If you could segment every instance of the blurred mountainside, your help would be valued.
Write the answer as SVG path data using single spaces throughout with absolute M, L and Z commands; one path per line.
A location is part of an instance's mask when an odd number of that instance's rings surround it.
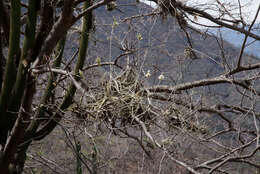
M 219 41 L 213 36 L 205 34 L 201 34 L 188 28 L 186 30 L 190 36 L 194 51 L 197 57 L 195 59 L 190 55 L 187 37 L 178 24 L 174 17 L 170 16 L 164 18 L 159 15 L 150 15 L 156 10 L 144 3 L 136 3 L 136 0 L 117 0 L 117 8 L 112 11 L 108 11 L 105 7 L 100 7 L 94 11 L 94 21 L 95 27 L 90 36 L 86 65 L 96 64 L 99 57 L 102 62 L 109 62 L 118 59 L 118 64 L 122 67 L 126 67 L 127 61 L 131 66 L 136 67 L 140 75 L 140 81 L 145 81 L 144 85 L 155 85 L 162 84 L 173 85 L 213 77 L 223 73 L 228 68 L 233 68 L 236 63 L 239 52 L 238 48 L 226 41 Z M 105 165 L 100 167 L 100 170 L 106 170 L 111 166 L 116 173 L 140 173 L 139 167 L 145 157 L 143 152 L 139 145 L 124 138 L 111 138 L 111 143 L 108 143 L 110 136 L 110 132 L 108 137 L 97 135 L 96 143 L 103 146 L 98 147 L 98 159 L 104 159 Z M 217 101 L 223 103 L 236 104 L 241 102 L 241 97 L 231 84 L 220 84 L 218 85 L 197 88 L 183 92 L 179 97 L 184 101 L 187 96 L 191 94 L 190 100 L 195 100 L 200 97 L 203 102 L 210 106 L 216 105 Z M 39 149 L 46 149 L 46 152 L 41 152 L 58 164 L 66 164 L 65 168 L 69 168 L 70 165 L 74 165 L 74 155 L 68 149 L 67 140 L 61 141 L 61 135 L 67 135 L 62 126 L 58 126 L 54 133 L 41 143 L 35 143 L 34 151 L 39 155 Z M 186 141 L 180 142 L 174 149 L 183 151 L 185 157 L 181 160 L 191 159 L 195 159 L 203 156 L 203 161 L 212 151 L 204 151 L 205 148 L 199 144 L 194 144 L 188 137 Z M 65 51 L 64 58 L 68 60 L 73 56 L 78 49 L 80 36 L 80 20 L 67 35 L 66 47 Z M 99 81 L 110 70 L 110 66 L 102 67 L 104 66 L 87 70 L 85 78 L 91 90 L 101 87 L 91 83 L 93 79 Z M 151 171 L 148 173 L 158 173 L 157 165 L 161 165 L 160 152 L 153 151 L 153 146 L 150 152 L 154 153 L 155 160 L 145 160 L 144 164 L 144 170 Z M 209 128 L 216 128 L 218 131 L 226 129 L 218 117 L 205 117 L 203 119 Z M 92 155 L 92 145 L 88 136 L 84 135 L 82 139 L 84 150 L 84 155 L 88 153 Z M 244 55 L 243 59 L 243 63 L 250 62 L 254 63 L 260 60 L 253 56 Z M 230 120 L 235 119 L 246 125 L 252 126 L 246 122 L 247 117 L 240 120 L 233 114 L 228 115 Z M 161 168 L 166 170 L 177 167 L 172 166 L 172 162 L 166 162 Z M 110 157 L 119 153 L 121 157 L 112 161 Z M 96 123 L 83 130 L 96 129 Z M 149 71 L 152 73 L 150 79 L 143 76 Z M 165 80 L 159 80 L 158 76 L 162 74 L 165 76 Z M 223 138 L 230 140 L 232 136 L 229 134 Z M 238 167 L 234 163 L 234 168 L 243 168 L 243 165 Z M 81 95 L 74 100 L 81 100 Z M 114 72 L 120 71 L 117 67 Z M 37 148 L 37 146 L 42 146 L 43 143 L 43 148 Z M 173 173 L 175 172 L 160 172 L 162 173 Z M 255 107 L 260 108 L 258 103 Z
M 151 71 L 153 76 L 153 83 L 158 83 L 158 75 L 162 73 L 167 77 L 166 83 L 172 83 L 196 80 L 203 78 L 215 76 L 223 71 L 225 67 L 224 62 L 227 62 L 230 68 L 239 54 L 239 50 L 233 45 L 225 41 L 221 42 L 214 37 L 206 34 L 201 34 L 188 28 L 186 30 L 190 36 L 194 51 L 198 59 L 193 59 L 190 55 L 188 41 L 186 36 L 177 23 L 174 17 L 170 16 L 168 18 L 164 18 L 158 15 L 150 15 L 155 9 L 144 3 L 138 3 L 134 0 L 119 0 L 117 3 L 117 8 L 112 11 L 108 11 L 105 7 L 101 7 L 94 11 L 95 30 L 91 35 L 91 40 L 88 52 L 89 57 L 87 63 L 94 63 L 96 58 L 100 57 L 102 62 L 113 60 L 118 56 L 125 53 L 127 49 L 135 53 L 128 57 L 131 63 L 137 65 L 141 66 L 140 72 Z M 67 45 L 67 56 L 71 56 L 77 47 L 77 41 L 80 35 L 74 33 L 69 35 Z M 258 61 L 255 57 L 244 55 L 244 61 L 254 62 Z M 121 56 L 119 63 L 125 65 L 127 56 Z M 224 54 L 225 59 L 222 58 Z
M 158 76 L 162 73 L 166 76 L 166 80 L 160 83 L 174 84 L 184 82 L 196 80 L 203 78 L 213 77 L 223 72 L 227 67 L 224 63 L 229 63 L 228 68 L 232 68 L 240 51 L 236 46 L 243 40 L 238 41 L 239 37 L 235 37 L 228 29 L 224 29 L 223 39 L 231 37 L 230 41 L 236 45 L 234 45 L 226 41 L 219 41 L 214 35 L 202 34 L 188 28 L 186 28 L 186 32 L 190 35 L 192 45 L 197 58 L 195 59 L 190 54 L 188 40 L 185 34 L 174 17 L 170 16 L 166 18 L 159 15 L 151 15 L 159 11 L 146 4 L 132 0 L 116 0 L 117 6 L 114 10 L 110 11 L 104 6 L 99 8 L 94 11 L 94 20 L 95 30 L 91 33 L 88 54 L 88 59 L 85 64 L 93 64 L 98 56 L 102 62 L 113 61 L 119 56 L 119 64 L 125 66 L 128 58 L 132 65 L 138 65 L 139 71 L 143 75 L 149 70 L 152 75 L 149 81 L 152 84 L 159 84 Z M 69 58 L 74 54 L 78 47 L 80 20 L 72 31 L 68 35 L 66 45 L 65 57 Z M 255 57 L 244 54 L 244 62 L 256 62 L 260 60 Z M 133 53 L 128 56 L 121 56 L 129 51 Z M 26 0 L 21 0 L 26 4 Z M 23 8 L 23 13 L 27 11 Z
M 98 8 L 94 13 L 95 19 L 95 30 L 91 35 L 91 42 L 89 43 L 87 64 L 94 64 L 99 56 L 102 62 L 112 61 L 119 57 L 119 65 L 125 67 L 128 59 L 131 65 L 137 65 L 139 71 L 141 75 L 140 80 L 148 81 L 147 85 L 156 85 L 161 84 L 174 85 L 217 76 L 225 72 L 227 68 L 234 68 L 237 62 L 240 50 L 228 42 L 219 40 L 213 36 L 205 34 L 201 34 L 188 28 L 186 30 L 190 36 L 194 51 L 197 57 L 196 59 L 192 58 L 186 50 L 189 46 L 187 38 L 185 34 L 179 26 L 174 17 L 170 16 L 164 18 L 159 15 L 152 16 L 153 8 L 143 3 L 138 3 L 134 0 L 118 0 L 118 7 L 112 11 L 108 11 L 105 7 Z M 240 103 L 241 99 L 235 87 L 229 84 L 218 84 L 218 85 L 196 88 L 191 90 L 187 90 L 187 95 L 191 94 L 193 100 L 203 97 L 203 104 L 213 106 L 217 103 L 228 103 L 229 105 Z M 225 128 L 217 115 L 215 118 L 213 113 L 211 117 L 207 117 L 203 118 L 209 128 L 215 128 L 219 131 L 226 129 Z M 67 51 L 71 50 L 75 51 L 80 34 L 74 33 L 69 35 L 67 43 Z M 245 54 L 243 58 L 244 63 L 252 62 L 254 63 L 260 60 Z M 190 148 L 196 153 L 205 155 L 199 146 L 194 149 Z M 151 77 L 146 79 L 142 76 L 149 71 L 151 72 Z M 116 169 L 120 172 L 127 173 L 127 167 Z M 128 56 L 121 56 L 128 51 L 134 51 Z M 165 79 L 161 81 L 158 78 L 160 74 L 164 75 Z M 109 68 L 98 67 L 105 73 Z M 229 114 L 229 119 L 235 119 L 236 115 Z M 222 139 L 230 140 L 230 133 Z M 72 52 L 66 54 L 69 58 L 74 53 Z M 94 75 L 90 74 L 85 77 L 92 80 L 89 75 Z M 243 124 L 252 127 L 250 123 Z M 180 98 L 185 98 L 185 94 L 183 94 Z M 140 162 L 140 156 L 134 156 L 139 159 Z

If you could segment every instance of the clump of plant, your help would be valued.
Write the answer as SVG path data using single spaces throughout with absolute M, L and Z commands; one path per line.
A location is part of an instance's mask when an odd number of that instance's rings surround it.
M 145 122 L 153 120 L 155 117 L 151 110 L 148 103 L 147 98 L 144 94 L 142 82 L 138 80 L 139 78 L 137 71 L 133 68 L 127 68 L 115 77 L 110 77 L 102 82 L 99 88 L 92 92 L 91 97 L 87 96 L 86 102 L 83 106 L 81 116 L 87 121 L 93 121 L 98 119 L 106 122 L 115 127 L 115 126 L 119 127 L 129 125 L 137 125 L 135 118 L 136 117 L 142 121 Z

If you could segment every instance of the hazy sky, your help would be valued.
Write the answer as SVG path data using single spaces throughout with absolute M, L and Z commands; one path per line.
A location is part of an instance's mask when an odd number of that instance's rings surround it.
M 260 0 L 240 0 L 241 5 L 244 6 L 243 9 L 244 14 L 244 19 L 248 22 L 252 21 L 259 5 L 260 5 Z M 204 4 L 205 8 L 207 4 L 212 4 L 212 2 L 216 2 L 216 0 L 186 0 L 184 1 L 188 1 L 188 5 L 195 6 L 195 7 L 199 4 Z M 218 1 L 225 3 L 229 3 L 231 6 L 232 4 L 235 9 L 235 6 L 238 6 L 238 0 L 220 0 Z M 205 20 L 198 19 L 200 20 L 198 21 L 207 24 L 209 24 L 209 21 Z M 259 13 L 257 20 L 257 22 L 260 22 L 260 15 Z M 153 5 L 151 2 L 147 1 L 146 1 L 148 4 L 152 4 Z M 234 12 L 238 12 L 238 10 L 234 10 Z M 145 3 L 145 0 L 143 0 L 144 1 Z M 215 13 L 217 13 L 216 11 Z M 212 11 L 211 12 L 212 14 Z

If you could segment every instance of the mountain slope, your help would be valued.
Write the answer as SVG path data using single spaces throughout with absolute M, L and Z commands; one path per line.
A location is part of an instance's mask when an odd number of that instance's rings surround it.
M 107 11 L 104 6 L 95 11 L 95 19 L 96 29 L 92 36 L 91 49 L 89 49 L 89 59 L 88 63 L 93 63 L 98 56 L 103 61 L 113 60 L 121 54 L 126 52 L 125 48 L 135 53 L 128 57 L 131 63 L 141 66 L 141 71 L 145 72 L 149 69 L 155 75 L 153 79 L 154 83 L 158 83 L 157 76 L 163 72 L 168 78 L 168 83 L 172 83 L 176 81 L 187 81 L 199 79 L 207 77 L 211 77 L 222 72 L 227 66 L 223 64 L 227 62 L 231 68 L 236 58 L 239 54 L 239 49 L 227 42 L 222 43 L 223 50 L 219 46 L 217 39 L 208 35 L 201 35 L 194 31 L 187 29 L 187 31 L 190 35 L 192 43 L 198 59 L 191 59 L 189 55 L 185 56 L 184 52 L 189 45 L 185 34 L 178 25 L 173 17 L 168 17 L 168 19 L 162 19 L 162 17 L 157 15 L 146 17 L 155 10 L 148 5 L 141 3 L 136 4 L 135 0 L 127 0 L 123 1 L 119 1 L 118 8 L 112 11 Z M 67 49 L 68 51 L 76 47 L 76 42 L 73 42 L 77 36 L 73 35 Z M 119 61 L 123 66 L 126 62 L 126 56 L 122 56 Z M 245 55 L 247 61 L 257 61 Z M 222 58 L 225 53 L 225 60 Z
M 229 42 L 231 43 L 238 48 L 240 48 L 242 44 L 244 39 L 244 35 L 241 34 L 226 28 L 223 28 L 220 30 L 223 38 L 224 39 Z M 247 41 L 247 44 L 245 50 L 246 53 L 257 57 L 260 58 L 260 42 L 253 39 L 249 37 Z M 216 30 L 212 30 L 213 33 L 217 33 L 215 34 L 218 35 L 218 31 Z M 255 33 L 255 34 L 259 34 L 256 30 Z M 254 26 L 259 26 L 259 24 L 258 24 Z

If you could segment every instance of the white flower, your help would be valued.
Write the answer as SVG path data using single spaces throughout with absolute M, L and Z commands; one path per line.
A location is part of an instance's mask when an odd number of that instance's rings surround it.
M 145 75 L 146 78 L 148 78 L 152 75 L 151 74 L 149 69 Z
M 164 80 L 165 78 L 165 77 L 162 72 L 161 75 L 158 76 L 159 81 L 160 80 Z

